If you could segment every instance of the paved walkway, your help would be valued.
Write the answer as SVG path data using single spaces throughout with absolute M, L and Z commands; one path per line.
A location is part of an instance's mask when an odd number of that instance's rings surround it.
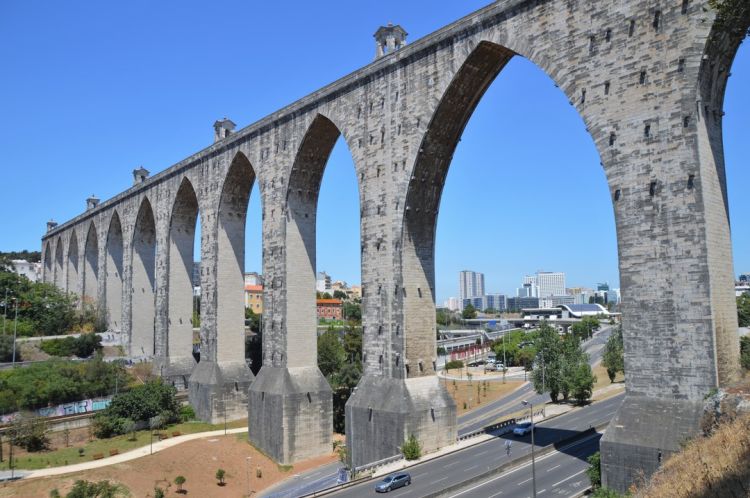
M 15 473 L 26 479 L 31 478 L 53 476 L 99 468 L 140 458 L 151 454 L 150 444 L 118 455 L 101 459 L 65 466 L 33 470 L 16 469 Z M 188 441 L 209 437 L 222 436 L 226 433 L 222 428 L 221 430 L 210 431 L 184 435 L 153 442 L 153 454 Z M 227 430 L 226 434 L 234 434 L 247 432 L 247 427 L 231 429 Z

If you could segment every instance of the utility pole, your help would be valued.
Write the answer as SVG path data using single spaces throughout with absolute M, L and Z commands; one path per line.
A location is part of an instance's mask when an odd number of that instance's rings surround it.
M 535 472 L 535 454 L 534 450 L 535 444 L 535 436 L 534 438 L 535 428 L 533 422 L 533 404 L 528 402 L 524 400 L 522 403 L 529 406 L 530 413 L 531 433 L 531 446 L 532 468 L 532 493 L 533 498 L 537 497 L 536 485 Z

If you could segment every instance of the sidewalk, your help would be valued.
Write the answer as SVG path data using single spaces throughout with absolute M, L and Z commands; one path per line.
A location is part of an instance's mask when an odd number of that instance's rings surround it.
M 76 472 L 99 468 L 140 458 L 151 454 L 150 444 L 121 454 L 98 460 L 94 460 L 71 465 L 51 468 L 34 470 L 15 469 L 15 474 L 25 479 L 41 477 L 53 476 Z M 224 436 L 225 430 L 218 430 L 184 435 L 153 442 L 153 454 L 178 445 L 184 442 L 209 437 Z M 248 429 L 246 427 L 227 430 L 226 435 L 247 432 Z

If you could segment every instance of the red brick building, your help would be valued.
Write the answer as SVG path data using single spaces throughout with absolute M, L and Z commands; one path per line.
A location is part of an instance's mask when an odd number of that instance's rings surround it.
M 339 299 L 317 299 L 317 315 L 318 319 L 322 319 L 342 320 L 342 301 Z

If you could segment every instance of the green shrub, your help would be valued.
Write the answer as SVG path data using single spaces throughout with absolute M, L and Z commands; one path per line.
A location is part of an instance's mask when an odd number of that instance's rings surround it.
M 182 405 L 180 408 L 180 413 L 179 417 L 182 422 L 187 422 L 196 419 L 196 414 L 192 406 L 188 405 Z
M 160 378 L 134 388 L 129 391 L 116 395 L 108 407 L 95 417 L 95 430 L 98 437 L 108 437 L 129 432 L 129 421 L 141 422 L 151 420 L 158 417 L 163 424 L 171 423 L 180 420 L 180 405 L 175 396 L 177 391 L 173 386 L 163 383 Z
M 464 367 L 464 365 L 463 361 L 459 360 L 454 360 L 446 362 L 445 367 L 446 370 L 455 369 L 460 369 Z
M 28 410 L 106 395 L 114 391 L 117 377 L 121 386 L 128 383 L 129 375 L 120 363 L 104 361 L 98 357 L 91 361 L 77 362 L 56 359 L 32 364 L 27 367 L 0 371 L 0 413 L 8 413 L 20 410 Z
M 0 338 L 0 362 L 11 362 L 13 359 L 13 349 L 14 343 L 13 339 L 11 335 L 2 335 Z M 15 358 L 16 361 L 22 361 L 18 345 L 16 345 Z
M 109 481 L 91 482 L 83 480 L 77 480 L 70 492 L 66 496 L 66 498 L 114 498 L 131 496 L 127 489 L 119 484 L 110 483 Z
M 415 460 L 421 458 L 421 447 L 419 442 L 413 434 L 403 443 L 401 450 L 406 460 Z
M 46 353 L 52 356 L 68 357 L 74 355 L 80 358 L 85 358 L 90 357 L 93 353 L 102 349 L 101 341 L 101 337 L 93 333 L 85 333 L 77 337 L 66 337 L 62 339 L 54 339 L 41 342 L 40 348 Z

